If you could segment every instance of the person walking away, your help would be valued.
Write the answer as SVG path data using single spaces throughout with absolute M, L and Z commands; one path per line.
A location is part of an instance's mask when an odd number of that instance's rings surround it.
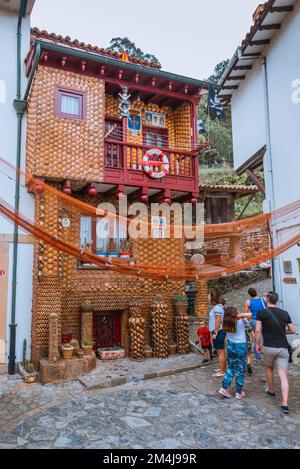
M 289 353 L 289 347 L 286 335 L 287 333 L 296 334 L 296 326 L 293 324 L 288 312 L 281 309 L 276 306 L 278 301 L 278 294 L 275 292 L 269 292 L 266 296 L 266 307 L 257 313 L 255 335 L 256 347 L 259 354 L 263 350 L 264 356 L 264 362 L 268 386 L 266 393 L 272 397 L 276 396 L 274 384 L 274 365 L 276 361 L 280 382 L 282 397 L 281 409 L 285 414 L 289 413 L 288 401 L 289 389 L 288 375 Z M 263 348 L 260 343 L 262 333 L 263 337 Z
M 213 359 L 212 352 L 212 345 L 210 332 L 208 327 L 206 321 L 202 320 L 204 321 L 200 321 L 198 330 L 197 331 L 197 337 L 201 345 L 202 349 L 204 353 L 204 358 L 201 363 L 204 364 L 209 362 L 209 358 L 211 360 Z
M 248 293 L 250 297 L 245 303 L 245 309 L 244 309 L 246 313 L 251 312 L 252 314 L 250 321 L 250 324 L 254 332 L 255 331 L 256 319 L 258 311 L 264 309 L 266 305 L 263 298 L 257 296 L 257 292 L 255 288 L 249 288 Z M 247 373 L 251 375 L 253 371 L 251 363 L 252 355 L 251 350 L 247 356 Z M 255 340 L 254 343 L 254 348 L 253 346 L 255 358 L 257 361 L 261 361 L 262 357 L 257 351 Z
M 228 367 L 222 382 L 222 386 L 219 391 L 219 394 L 227 398 L 231 398 L 232 394 L 228 390 L 231 385 L 235 376 L 236 386 L 236 399 L 243 399 L 245 396 L 245 392 L 243 391 L 245 376 L 247 352 L 247 341 L 245 328 L 249 324 L 249 320 L 251 317 L 251 313 L 239 313 L 235 307 L 226 307 L 223 322 L 223 331 L 227 333 L 227 353 Z
M 209 328 L 213 342 L 213 348 L 217 351 L 218 355 L 219 365 L 219 369 L 212 375 L 215 377 L 223 377 L 225 372 L 226 366 L 225 341 L 226 335 L 222 329 L 222 326 L 224 314 L 224 307 L 221 299 L 218 292 L 214 291 L 209 293 L 208 300 L 212 307 L 209 313 Z

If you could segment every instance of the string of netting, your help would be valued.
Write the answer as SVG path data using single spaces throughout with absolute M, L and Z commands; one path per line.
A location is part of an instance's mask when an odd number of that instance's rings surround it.
M 131 266 L 123 262 L 106 258 L 100 258 L 92 252 L 82 250 L 76 243 L 62 239 L 58 239 L 57 234 L 52 234 L 47 230 L 41 228 L 19 213 L 15 213 L 13 208 L 0 199 L 0 212 L 7 218 L 14 222 L 37 238 L 42 240 L 56 248 L 71 255 L 76 257 L 85 262 L 103 266 L 108 269 L 118 273 L 144 277 L 154 279 L 179 280 L 193 280 L 201 278 L 214 278 L 234 273 L 251 267 L 280 254 L 300 241 L 300 230 L 298 226 L 294 235 L 276 247 L 262 253 L 256 255 L 245 261 L 233 263 L 231 266 L 229 261 L 227 265 L 217 266 L 202 265 L 198 266 L 182 264 L 180 270 L 178 265 L 174 266 L 170 265 L 164 267 L 137 265 Z
M 53 204 L 59 207 L 61 203 L 68 204 L 69 209 L 73 208 L 78 214 L 95 217 L 105 217 L 125 223 L 134 223 L 133 219 L 116 213 L 112 213 L 92 205 L 86 202 L 66 194 L 60 190 L 31 176 L 29 173 L 19 170 L 20 175 L 24 177 L 24 181 L 30 182 L 41 186 L 44 192 L 53 196 Z M 178 223 L 166 223 L 165 228 L 170 230 L 170 232 L 187 230 L 192 229 L 197 236 L 197 232 L 204 232 L 204 237 L 212 237 L 225 235 L 242 233 L 253 226 L 257 227 L 265 225 L 270 217 L 270 214 L 261 214 L 254 217 L 224 223 L 207 225 L 203 224 L 198 226 Z M 2 173 L 6 174 L 10 179 L 15 180 L 15 167 L 11 164 L 0 158 L 1 167 L 6 169 Z M 151 230 L 153 225 L 150 221 L 139 218 L 138 222 L 140 226 Z M 284 210 L 290 211 L 289 205 L 286 207 L 277 211 L 278 218 Z M 23 188 L 27 185 L 23 182 Z M 10 170 L 10 175 L 6 172 Z M 292 205 L 290 209 L 294 209 Z
M 177 228 L 182 228 L 193 229 L 195 232 L 204 230 L 204 237 L 212 237 L 242 233 L 252 228 L 265 227 L 267 222 L 274 223 L 275 220 L 277 223 L 284 222 L 283 217 L 297 211 L 299 208 L 300 201 L 298 200 L 274 211 L 270 213 L 261 214 L 256 216 L 225 223 L 207 225 L 203 224 L 198 226 L 183 224 L 166 224 L 164 227 L 174 231 Z M 42 185 L 43 191 L 54 196 L 52 203 L 58 206 L 62 203 L 67 204 L 69 209 L 73 208 L 78 214 L 96 217 L 107 217 L 115 220 L 119 220 L 125 223 L 134 223 L 133 219 L 99 208 L 88 203 L 68 195 L 52 186 L 46 183 L 43 183 L 37 178 L 32 177 L 29 173 L 19 170 L 20 175 L 24 177 L 24 181 L 30 181 L 34 184 Z M 11 180 L 15 180 L 15 167 L 11 164 L 0 158 L 1 167 L 6 169 L 2 173 L 6 174 Z M 153 226 L 151 222 L 140 219 L 137 223 L 148 228 L 150 231 Z M 23 183 L 22 186 L 25 188 L 27 184 Z M 6 173 L 10 170 L 10 174 Z

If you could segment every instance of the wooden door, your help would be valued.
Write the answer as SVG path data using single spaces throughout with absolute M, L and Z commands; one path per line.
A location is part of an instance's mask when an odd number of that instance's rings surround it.
M 94 349 L 103 348 L 112 348 L 116 345 L 121 345 L 121 312 L 111 311 L 105 312 L 94 312 L 93 321 Z

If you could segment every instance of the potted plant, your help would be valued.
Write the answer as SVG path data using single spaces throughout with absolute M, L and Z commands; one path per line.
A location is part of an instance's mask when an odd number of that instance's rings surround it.
M 108 253 L 108 257 L 118 257 L 118 255 L 116 243 L 114 239 L 110 237 L 107 249 Z
M 103 257 L 107 257 L 107 250 L 103 250 L 105 249 L 101 250 L 96 250 L 95 253 L 97 256 Z M 100 245 L 104 247 L 106 244 L 106 240 L 103 239 L 99 241 L 102 243 Z
M 86 300 L 81 304 L 81 308 L 80 308 L 82 312 L 88 312 L 93 311 L 93 309 L 91 301 L 87 300 Z
M 151 358 L 152 356 L 152 350 L 151 346 L 147 344 L 147 345 L 144 346 L 144 354 L 145 358 Z
M 130 252 L 131 248 L 131 244 L 129 239 L 126 238 L 121 241 L 120 258 L 127 258 L 131 257 L 131 253 Z
M 64 359 L 71 359 L 73 355 L 73 346 L 69 343 L 65 343 L 67 344 L 63 344 L 61 347 L 63 358 Z
M 92 340 L 89 338 L 83 338 L 82 343 L 82 348 L 84 352 L 84 355 L 91 355 L 93 351 L 93 340 Z
M 26 383 L 33 383 L 37 381 L 38 375 L 38 374 L 33 363 L 29 362 L 26 360 L 25 366 L 23 363 L 19 363 L 18 368 L 20 374 L 23 378 Z
M 78 340 L 74 339 L 73 338 L 70 342 L 71 346 L 72 344 L 73 350 L 73 356 L 76 356 L 77 354 L 78 349 L 79 351 L 79 344 Z
M 83 358 L 84 356 L 84 350 L 80 349 L 79 350 L 78 348 L 77 353 L 78 358 Z
M 177 345 L 175 341 L 176 340 L 170 340 L 169 343 L 169 351 L 170 355 L 172 355 L 176 354 L 177 350 Z
M 27 341 L 24 338 L 23 343 L 23 361 L 18 364 L 18 370 L 20 374 L 23 378 L 26 383 L 32 383 L 37 381 L 38 375 L 38 374 L 33 363 L 29 362 L 26 358 Z

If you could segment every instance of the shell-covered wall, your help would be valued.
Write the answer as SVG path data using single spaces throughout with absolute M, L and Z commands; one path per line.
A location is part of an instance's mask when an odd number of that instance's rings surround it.
M 61 334 L 72 334 L 73 338 L 80 340 L 81 321 L 80 306 L 85 299 L 91 301 L 95 311 L 108 311 L 117 310 L 123 312 L 122 323 L 122 343 L 128 354 L 129 346 L 128 321 L 129 317 L 129 304 L 132 299 L 140 299 L 146 326 L 146 337 L 147 343 L 151 343 L 151 335 L 150 331 L 151 321 L 151 305 L 156 294 L 162 294 L 168 306 L 168 334 L 170 339 L 174 338 L 174 314 L 172 302 L 172 295 L 184 292 L 184 282 L 180 281 L 176 282 L 165 280 L 146 280 L 142 278 L 135 278 L 110 272 L 104 269 L 81 268 L 76 258 L 58 251 L 40 241 L 35 242 L 35 252 L 33 302 L 32 340 L 32 359 L 35 361 L 47 354 L 48 346 L 48 318 L 50 313 L 54 312 L 58 314 Z M 59 221 L 62 214 L 59 201 L 53 199 L 53 195 L 44 194 L 36 195 L 36 222 L 59 237 L 73 241 L 79 245 L 80 227 L 80 213 L 69 213 L 71 224 L 68 228 L 61 228 Z M 134 242 L 133 249 L 133 257 L 137 263 L 163 265 L 169 263 L 179 264 L 183 262 L 184 251 L 182 239 L 142 239 Z M 103 195 L 93 199 L 86 196 L 80 196 L 81 200 L 91 204 L 96 205 L 105 200 Z
M 82 75 L 39 65 L 36 74 L 29 101 L 28 112 L 27 143 L 27 171 L 34 175 L 48 178 L 102 181 L 104 173 L 104 142 L 105 120 L 105 85 L 102 79 Z M 56 116 L 56 91 L 58 86 L 67 89 L 85 93 L 86 105 L 86 117 L 83 121 Z

